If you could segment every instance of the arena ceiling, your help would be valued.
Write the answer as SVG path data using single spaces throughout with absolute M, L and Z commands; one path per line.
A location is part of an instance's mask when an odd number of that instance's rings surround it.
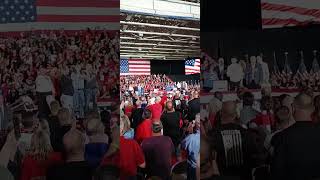
M 175 18 L 164 16 L 148 15 L 148 14 L 128 12 L 120 12 L 120 42 L 121 48 L 120 53 L 122 58 L 135 58 L 152 59 L 175 60 L 183 60 L 187 57 L 196 57 L 200 56 L 200 20 L 185 18 Z M 189 2 L 191 1 L 195 2 L 200 0 L 184 0 Z

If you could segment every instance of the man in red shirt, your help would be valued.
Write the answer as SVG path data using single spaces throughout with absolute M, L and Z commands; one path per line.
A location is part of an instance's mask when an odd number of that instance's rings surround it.
M 161 104 L 161 97 L 157 96 L 159 97 L 156 97 L 155 102 L 156 103 L 147 107 L 151 112 L 152 114 L 152 121 L 159 121 L 162 113 L 163 108 Z
M 146 166 L 144 155 L 142 150 L 138 143 L 134 140 L 130 139 L 125 139 L 123 136 L 125 132 L 124 129 L 124 117 L 121 117 L 120 126 L 120 176 L 120 180 L 123 180 L 130 179 L 130 177 L 133 177 L 137 175 L 137 169 L 138 167 L 143 168 L 147 167 Z
M 145 139 L 152 136 L 152 120 L 151 122 L 152 115 L 151 111 L 149 109 L 145 109 L 142 115 L 142 117 L 143 121 L 138 125 L 136 131 L 135 136 L 135 140 L 140 144 Z

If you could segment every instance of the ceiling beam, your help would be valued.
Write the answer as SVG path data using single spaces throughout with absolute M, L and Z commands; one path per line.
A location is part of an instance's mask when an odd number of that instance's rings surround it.
M 145 46 L 143 45 L 148 46 L 156 46 L 171 47 L 179 47 L 194 48 L 199 48 L 197 49 L 201 48 L 198 46 L 194 46 L 178 45 L 164 44 L 158 43 L 143 43 L 127 42 L 120 42 L 121 45 L 138 45 Z
M 158 50 L 167 50 L 178 51 L 176 50 L 181 51 L 196 52 L 200 52 L 200 49 L 180 49 L 164 48 L 159 48 L 143 47 L 135 47 L 125 46 L 121 46 L 120 49 L 148 49 L 153 50 L 151 49 Z
M 120 24 L 133 25 L 145 26 L 152 27 L 166 28 L 171 29 L 183 30 L 196 31 L 200 31 L 200 28 L 194 28 L 186 27 L 172 26 L 166 25 L 156 24 L 144 23 L 136 22 L 132 22 L 120 21 Z
M 166 33 L 152 32 L 140 31 L 124 30 L 120 30 L 120 32 L 125 33 L 141 34 L 157 35 L 165 36 L 176 37 L 187 37 L 191 38 L 200 39 L 200 36 L 189 35 L 181 34 L 176 34 Z
M 137 38 L 131 37 L 121 36 L 120 34 L 120 39 L 133 40 L 149 41 L 167 42 L 176 43 L 181 43 L 196 44 L 200 44 L 200 42 L 192 41 L 187 41 L 177 40 L 173 41 L 164 39 L 146 39 L 146 37 L 142 38 Z

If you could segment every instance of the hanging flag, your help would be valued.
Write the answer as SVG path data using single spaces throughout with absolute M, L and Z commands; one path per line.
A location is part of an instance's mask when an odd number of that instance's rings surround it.
M 305 74 L 303 73 L 307 72 L 307 69 L 304 63 L 304 60 L 303 51 L 300 51 L 301 58 L 300 63 L 300 64 L 297 71 L 301 73 L 301 74 Z
M 132 59 L 121 59 L 120 62 L 120 76 L 131 75 L 151 75 L 151 65 L 150 60 Z
M 320 5 L 319 0 L 261 0 L 262 28 L 275 28 L 291 26 L 301 26 L 311 24 L 320 24 Z
M 200 73 L 200 59 L 187 59 L 185 62 L 185 74 L 188 75 L 192 74 L 196 74 Z
M 292 71 L 288 62 L 288 52 L 285 52 L 285 59 L 284 70 L 282 70 L 286 73 L 287 73 L 291 74 L 292 72 Z
M 310 72 L 312 73 L 316 73 L 320 71 L 319 62 L 318 64 L 317 55 L 317 51 L 315 50 L 313 51 L 314 55 L 314 58 L 312 63 L 312 67 Z
M 277 61 L 276 57 L 276 53 L 274 51 L 273 56 L 273 72 L 275 73 L 279 73 L 280 72 Z
M 30 31 L 31 29 L 40 30 L 58 30 L 62 29 L 71 31 L 89 28 L 93 29 L 99 27 L 102 29 L 104 28 L 108 30 L 119 30 L 119 21 L 120 17 L 119 14 L 120 0 L 0 0 L 0 32 L 13 32 Z

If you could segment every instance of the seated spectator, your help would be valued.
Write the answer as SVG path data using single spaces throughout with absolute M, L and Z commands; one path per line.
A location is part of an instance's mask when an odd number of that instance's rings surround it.
M 50 137 L 47 130 L 42 126 L 44 125 L 40 125 L 38 129 L 33 133 L 31 143 L 31 147 L 29 151 L 27 153 L 25 158 L 23 159 L 22 164 L 21 180 L 29 180 L 45 178 L 46 174 L 48 168 L 54 165 L 62 163 L 62 157 L 61 153 L 53 151 L 50 141 Z
M 86 128 L 87 135 L 89 136 L 89 141 L 87 145 L 86 143 L 85 150 L 85 158 L 88 162 L 91 167 L 94 168 L 98 167 L 105 153 L 107 152 L 108 148 L 108 136 L 104 133 L 105 129 L 105 127 L 101 121 L 102 120 L 95 118 L 88 119 L 88 120 Z
M 147 138 L 142 142 L 141 146 L 143 150 L 145 156 L 146 162 L 146 171 L 147 177 L 157 176 L 161 178 L 162 180 L 166 180 L 170 179 L 171 164 L 172 160 L 172 155 L 174 151 L 174 146 L 170 138 L 170 137 L 162 135 L 162 128 L 163 130 L 162 123 L 159 121 L 154 121 L 152 125 L 152 137 Z
M 147 109 L 145 109 L 142 116 L 143 120 L 143 121 L 137 128 L 135 135 L 135 140 L 140 144 L 145 139 L 152 136 L 152 120 L 151 122 L 152 115 L 151 111 Z
M 122 116 L 120 122 L 120 162 L 119 160 L 120 166 L 120 178 L 121 180 L 130 179 L 130 178 L 135 179 L 136 174 L 137 176 L 137 171 L 138 167 L 143 168 L 147 167 L 146 166 L 144 155 L 142 150 L 138 143 L 134 140 L 130 139 L 126 139 L 123 137 L 124 133 L 124 119 L 128 117 Z
M 197 161 L 196 163 L 197 157 L 198 153 L 199 155 L 200 147 L 200 114 L 197 114 L 194 121 L 189 125 L 193 130 L 194 131 L 190 134 L 181 142 L 182 148 L 186 150 L 188 154 L 188 167 L 187 174 L 188 180 L 192 180 L 196 179 L 196 167 Z
M 84 134 L 78 130 L 74 128 L 73 128 L 65 134 L 63 138 L 63 143 L 65 150 L 65 163 L 49 168 L 46 178 L 48 179 L 46 180 L 68 180 L 72 179 L 83 180 L 91 180 L 92 178 L 92 170 L 87 161 L 85 161 L 84 152 L 85 154 L 85 139 L 86 141 Z

